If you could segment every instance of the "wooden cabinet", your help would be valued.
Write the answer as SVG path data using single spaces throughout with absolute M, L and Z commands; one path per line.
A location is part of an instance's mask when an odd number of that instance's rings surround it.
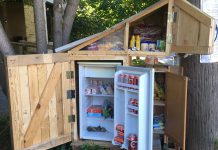
M 213 52 L 213 48 L 215 35 L 215 20 L 185 0 L 160 0 L 160 1 L 135 15 L 125 20 L 109 29 L 95 35 L 77 41 L 70 44 L 71 48 L 70 53 L 77 54 L 116 54 L 114 55 L 126 54 L 132 56 L 145 56 L 149 55 L 154 56 L 166 56 L 174 52 L 178 53 L 199 54 L 210 54 Z M 165 42 L 165 47 L 159 49 L 158 47 L 149 49 L 140 48 L 140 51 L 134 51 L 130 50 L 130 42 L 133 35 L 140 35 L 141 43 L 144 40 L 156 44 L 161 40 L 161 41 Z

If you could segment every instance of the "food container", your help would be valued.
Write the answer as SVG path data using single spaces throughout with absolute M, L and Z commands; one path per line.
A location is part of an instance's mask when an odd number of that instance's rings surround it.
M 124 74 L 123 81 L 123 83 L 128 84 L 129 80 L 129 75 L 128 74 Z
M 128 149 L 129 150 L 137 150 L 137 135 L 135 134 L 130 134 L 128 137 L 129 144 Z
M 129 74 L 128 80 L 128 84 L 132 84 L 133 86 L 134 80 L 134 76 L 130 75 Z
M 122 132 L 124 132 L 124 126 L 121 124 L 117 124 L 116 126 L 116 130 Z
M 139 77 L 138 76 L 134 76 L 133 85 L 138 85 L 138 81 Z
M 149 47 L 150 41 L 145 41 L 141 42 L 141 51 L 149 51 Z
M 124 137 L 124 132 L 118 131 L 117 134 L 118 132 L 118 136 L 123 137 Z
M 120 144 L 123 144 L 124 142 L 124 138 L 120 136 L 116 136 L 114 139 L 114 141 Z
M 149 45 L 149 51 L 155 51 L 156 47 L 156 42 L 150 42 Z
M 164 40 L 157 40 L 157 49 L 161 51 L 164 51 L 166 46 L 166 44 Z

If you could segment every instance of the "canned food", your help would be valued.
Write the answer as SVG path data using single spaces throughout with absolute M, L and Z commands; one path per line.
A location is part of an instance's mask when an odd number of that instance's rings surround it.
M 117 124 L 116 126 L 116 130 L 119 131 L 124 132 L 124 126 L 121 124 Z
M 123 84 L 124 83 L 128 84 L 129 76 L 128 74 L 124 74 L 123 80 Z
M 134 76 L 129 75 L 128 82 L 128 84 L 132 84 L 133 86 L 134 80 Z
M 124 137 L 124 132 L 118 131 L 118 136 L 123 137 Z
M 128 149 L 129 150 L 137 150 L 137 135 L 133 134 L 130 134 L 128 137 L 129 144 Z
M 124 143 L 124 138 L 120 136 L 116 136 L 114 139 L 115 142 L 122 144 Z
M 138 85 L 138 81 L 139 77 L 138 76 L 134 76 L 134 80 L 133 83 L 134 85 Z

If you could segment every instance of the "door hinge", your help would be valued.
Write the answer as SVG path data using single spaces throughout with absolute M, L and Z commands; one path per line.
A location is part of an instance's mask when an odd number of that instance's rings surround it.
M 69 79 L 73 79 L 74 77 L 74 71 L 66 71 L 66 78 Z
M 171 23 L 178 21 L 177 20 L 177 12 L 171 12 L 173 13 L 169 12 L 168 15 L 168 22 Z
M 67 99 L 74 99 L 75 97 L 75 90 L 67 90 Z
M 173 35 L 170 33 L 168 33 L 166 38 L 166 42 L 169 44 L 172 44 L 173 42 Z
M 68 117 L 68 121 L 69 123 L 74 122 L 75 122 L 76 118 L 76 116 L 74 115 L 69 115 Z

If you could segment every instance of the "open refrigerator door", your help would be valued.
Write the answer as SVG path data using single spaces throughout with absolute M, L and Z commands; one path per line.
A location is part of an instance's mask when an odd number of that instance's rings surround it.
M 154 76 L 154 69 L 131 67 L 118 67 L 118 70 L 115 75 L 114 86 L 114 96 L 115 94 L 114 103 L 114 138 L 112 142 L 115 145 L 120 145 L 121 148 L 133 150 L 152 150 L 153 128 L 153 114 Z

